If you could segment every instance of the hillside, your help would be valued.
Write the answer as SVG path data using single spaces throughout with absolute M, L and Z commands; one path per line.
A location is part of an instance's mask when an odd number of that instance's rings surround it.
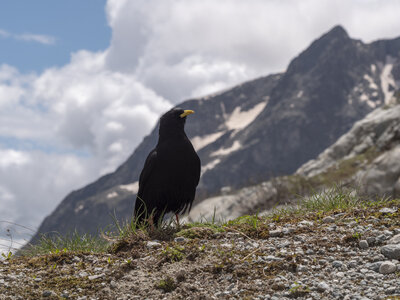
M 276 211 L 267 216 L 245 216 L 223 224 L 211 223 L 190 223 L 179 229 L 169 226 L 154 232 L 143 231 L 136 229 L 124 233 L 106 249 L 95 249 L 93 240 L 86 236 L 67 242 L 43 243 L 33 249 L 37 253 L 32 256 L 12 257 L 0 263 L 0 299 L 212 299 L 398 299 L 400 295 L 400 200 L 383 200 L 373 201 L 357 197 L 349 190 L 328 195 L 318 195 L 302 201 L 299 207 Z
M 289 203 L 299 195 L 304 195 L 332 188 L 333 184 L 354 187 L 360 195 L 367 195 L 371 197 L 380 197 L 384 196 L 396 198 L 400 196 L 400 93 L 397 93 L 391 100 L 389 104 L 376 109 L 354 125 L 350 130 L 324 151 L 315 159 L 309 161 L 300 167 L 293 175 L 277 177 L 259 184 L 233 191 L 214 197 L 209 198 L 194 207 L 189 215 L 189 220 L 210 219 L 215 215 L 219 218 L 228 219 L 238 217 L 245 214 L 254 213 L 268 209 L 278 204 Z
M 378 41 L 368 44 L 350 38 L 342 27 L 337 26 L 314 42 L 289 64 L 286 72 L 256 79 L 215 95 L 186 101 L 179 105 L 183 108 L 196 110 L 196 114 L 187 122 L 186 131 L 197 149 L 202 162 L 202 173 L 196 203 L 217 194 L 223 189 L 235 189 L 262 182 L 276 176 L 289 175 L 296 171 L 301 165 L 314 158 L 350 129 L 352 125 L 376 108 L 388 102 L 397 88 L 400 77 L 400 39 Z M 111 223 L 113 212 L 119 220 L 131 218 L 139 174 L 147 154 L 155 145 L 157 138 L 157 125 L 131 155 L 115 172 L 102 177 L 95 182 L 69 194 L 60 204 L 51 215 L 44 220 L 39 229 L 39 233 L 54 231 L 65 233 L 75 229 L 84 232 L 94 233 Z

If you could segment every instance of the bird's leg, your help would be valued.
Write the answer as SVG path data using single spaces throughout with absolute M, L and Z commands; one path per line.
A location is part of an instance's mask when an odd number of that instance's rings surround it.
M 180 226 L 179 221 L 179 217 L 177 213 L 174 215 L 176 216 L 177 228 L 181 227 Z
M 150 215 L 148 219 L 148 224 L 150 225 L 150 229 L 152 233 L 153 232 L 155 231 L 154 220 L 153 215 Z

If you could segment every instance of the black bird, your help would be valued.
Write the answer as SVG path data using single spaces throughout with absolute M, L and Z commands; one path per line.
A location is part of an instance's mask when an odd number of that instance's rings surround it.
M 192 110 L 184 110 L 180 108 L 174 108 L 167 112 L 160 118 L 159 129 L 159 137 L 157 145 L 149 154 L 146 160 L 139 179 L 139 188 L 136 200 L 135 209 L 135 218 L 137 223 L 153 224 L 153 221 L 158 223 L 163 215 L 169 212 L 175 213 L 178 226 L 179 224 L 178 214 L 190 211 L 200 176 L 201 165 L 200 160 L 191 143 L 184 131 L 184 126 L 187 115 L 194 113 Z

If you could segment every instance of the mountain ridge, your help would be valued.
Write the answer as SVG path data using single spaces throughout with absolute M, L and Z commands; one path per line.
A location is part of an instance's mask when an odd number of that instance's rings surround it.
M 353 124 L 375 108 L 384 104 L 397 87 L 397 82 L 400 78 L 400 39 L 378 41 L 367 44 L 350 38 L 342 26 L 336 26 L 311 44 L 290 63 L 285 73 L 270 75 L 252 80 L 220 93 L 183 102 L 179 106 L 185 109 L 193 109 L 197 113 L 186 123 L 186 131 L 201 157 L 203 173 L 198 189 L 197 202 L 209 196 L 218 194 L 224 188 L 237 189 L 251 183 L 261 182 L 273 177 L 294 173 L 302 164 L 314 158 L 351 128 Z M 93 233 L 113 221 L 109 214 L 114 211 L 119 219 L 130 219 L 133 208 L 137 181 L 146 156 L 157 142 L 157 125 L 135 150 L 131 156 L 114 172 L 103 176 L 97 181 L 69 194 L 41 225 L 38 232 L 42 233 L 55 230 L 64 233 L 76 228 L 80 231 Z

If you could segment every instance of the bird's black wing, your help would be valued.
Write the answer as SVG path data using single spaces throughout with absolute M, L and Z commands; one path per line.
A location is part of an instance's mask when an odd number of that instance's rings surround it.
M 201 163 L 200 159 L 198 155 L 195 156 L 197 156 L 197 160 L 195 166 L 196 170 L 195 173 L 197 176 L 197 180 L 196 187 L 198 184 L 200 179 L 201 173 Z
M 149 207 L 149 203 L 148 203 L 147 199 L 143 199 L 143 195 L 145 188 L 149 181 L 151 174 L 155 169 L 156 162 L 157 158 L 157 152 L 154 148 L 149 154 L 146 159 L 145 163 L 139 178 L 139 189 L 137 195 L 134 211 L 136 222 L 140 223 L 147 219 L 148 215 L 148 210 L 152 211 L 152 207 Z
M 140 194 L 141 190 L 143 190 L 150 175 L 154 170 L 155 168 L 157 157 L 157 150 L 153 149 L 149 154 L 146 159 L 145 163 L 139 178 L 139 189 L 138 194 Z

